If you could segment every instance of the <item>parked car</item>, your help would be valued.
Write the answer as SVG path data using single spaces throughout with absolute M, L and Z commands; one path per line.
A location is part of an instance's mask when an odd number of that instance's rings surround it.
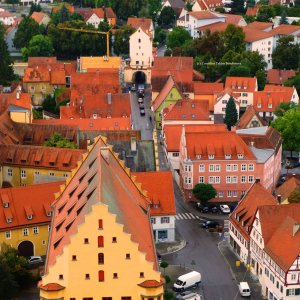
M 141 116 L 145 116 L 145 110 L 144 109 L 140 109 L 140 114 Z
M 145 107 L 144 108 L 144 103 L 139 103 L 139 107 L 140 109 L 144 109 Z
M 134 83 L 131 87 L 131 91 L 136 91 L 136 87 Z
M 138 103 L 143 103 L 143 98 L 138 98 Z
M 140 98 L 144 98 L 144 92 L 142 91 L 138 91 L 137 93 L 137 97 Z
M 217 206 L 212 206 L 214 207 L 210 207 L 210 211 L 213 213 L 215 213 L 219 212 L 219 207 Z
M 196 293 L 189 291 L 185 291 L 181 293 L 176 295 L 175 300 L 200 300 L 202 299 L 200 295 Z
M 208 213 L 209 211 L 209 207 L 200 203 L 199 201 L 197 204 L 197 208 L 201 211 L 200 212 L 204 213 Z
M 178 277 L 178 278 L 174 284 L 173 286 L 173 290 L 181 292 L 191 287 L 198 286 L 198 285 L 201 281 L 201 275 L 199 272 L 193 271 L 188 273 L 187 273 Z
M 240 294 L 243 297 L 250 297 L 251 295 L 251 291 L 249 286 L 247 282 L 240 282 L 240 284 L 238 286 Z
M 30 256 L 28 259 L 28 263 L 31 264 L 35 264 L 42 263 L 43 261 L 41 256 Z
M 220 209 L 222 213 L 227 214 L 229 214 L 231 212 L 229 206 L 227 205 L 220 205 Z
M 202 227 L 206 229 L 213 228 L 218 228 L 220 225 L 220 223 L 216 221 L 212 221 L 208 220 L 209 221 L 206 221 L 202 223 Z

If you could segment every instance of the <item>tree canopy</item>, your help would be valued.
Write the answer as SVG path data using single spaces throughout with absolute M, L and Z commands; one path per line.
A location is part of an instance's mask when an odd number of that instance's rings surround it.
M 271 126 L 278 130 L 281 134 L 283 141 L 283 148 L 284 150 L 295 151 L 300 151 L 300 109 L 299 107 L 297 108 L 291 109 L 287 111 L 281 116 L 271 123 Z
M 23 61 L 27 61 L 29 56 L 38 57 L 49 57 L 54 55 L 54 50 L 51 39 L 49 37 L 42 35 L 37 35 L 33 36 L 29 43 L 28 47 L 22 48 L 22 51 Z
M 41 26 L 34 20 L 30 17 L 26 16 L 24 16 L 18 27 L 13 41 L 16 48 L 20 49 L 24 47 L 28 47 L 29 43 L 33 36 L 37 35 L 41 33 L 43 27 L 39 27 Z
M 291 109 L 297 108 L 297 105 L 293 102 L 282 102 L 282 104 L 281 102 L 277 108 L 276 108 L 274 112 L 275 116 L 280 117 L 284 115 L 284 113 Z
M 193 191 L 194 196 L 202 202 L 206 203 L 208 201 L 211 199 L 216 197 L 217 193 L 215 189 L 211 184 L 199 183 L 194 186 Z
M 229 24 L 223 34 L 224 44 L 226 52 L 227 51 L 231 50 L 235 52 L 240 52 L 245 51 L 245 44 L 246 46 L 245 39 L 245 34 L 242 29 L 243 28 L 238 27 L 233 24 Z
M 275 11 L 273 7 L 268 5 L 264 5 L 259 8 L 256 20 L 262 22 L 272 22 L 272 18 L 276 17 L 275 16 Z
M 173 8 L 169 6 L 165 6 L 160 13 L 160 14 L 157 20 L 159 25 L 160 25 L 164 27 L 170 27 L 176 23 L 176 14 Z
M 224 122 L 226 124 L 229 131 L 231 130 L 231 126 L 232 128 L 237 122 L 238 118 L 238 114 L 235 103 L 234 99 L 231 95 L 226 106 Z
M 70 148 L 75 149 L 79 147 L 73 142 L 71 142 L 63 137 L 62 136 L 60 133 L 54 133 L 50 138 L 49 140 L 44 143 L 44 146 L 48 147 L 65 148 Z
M 4 27 L 0 21 L 0 85 L 5 85 L 10 83 L 15 78 L 14 74 L 12 66 L 11 67 L 12 61 L 10 55 L 8 51 L 8 47 L 4 37 L 5 35 L 5 31 Z
M 244 0 L 233 0 L 230 5 L 231 9 L 231 11 L 229 11 L 233 14 L 243 14 L 245 11 L 244 4 Z
M 179 27 L 175 27 L 170 33 L 168 37 L 167 43 L 167 47 L 171 49 L 173 49 L 176 47 L 186 44 L 184 43 L 188 41 L 193 39 L 192 38 L 188 31 L 187 31 L 183 28 Z
M 128 25 L 124 25 L 116 32 L 115 36 L 115 40 L 113 45 L 114 53 L 118 55 L 123 54 L 129 54 L 129 38 L 131 34 L 135 32 L 135 29 L 132 27 Z
M 31 16 L 33 12 L 41 12 L 42 10 L 42 9 L 39 3 L 37 4 L 34 2 L 32 2 L 30 8 L 29 16 Z

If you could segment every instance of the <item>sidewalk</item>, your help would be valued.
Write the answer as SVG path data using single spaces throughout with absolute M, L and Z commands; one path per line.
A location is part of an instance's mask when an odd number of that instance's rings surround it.
M 246 267 L 241 263 L 239 267 L 236 266 L 236 261 L 238 261 L 238 258 L 232 250 L 226 241 L 221 241 L 218 245 L 219 250 L 223 256 L 226 262 L 230 268 L 233 278 L 236 280 L 237 284 L 242 281 L 246 281 L 249 285 L 251 290 L 251 298 L 257 300 L 263 299 L 261 295 L 261 286 L 256 276 L 246 269 Z
M 174 253 L 181 250 L 182 249 L 186 246 L 186 241 L 181 238 L 176 229 L 175 234 L 175 241 L 173 242 L 162 242 L 156 243 L 156 248 L 157 252 L 161 255 L 165 255 L 169 254 Z

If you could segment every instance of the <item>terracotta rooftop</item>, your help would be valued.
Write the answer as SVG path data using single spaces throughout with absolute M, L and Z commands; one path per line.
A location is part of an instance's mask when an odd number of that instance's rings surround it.
M 223 83 L 216 83 L 198 82 L 194 82 L 194 91 L 195 95 L 213 95 L 222 92 L 224 88 Z
M 56 64 L 58 62 L 56 57 L 29 57 L 28 60 L 28 67 L 34 67 L 38 65 L 47 64 L 47 65 Z
M 293 77 L 296 75 L 296 71 L 294 70 L 285 70 L 273 69 L 269 69 L 267 72 L 267 82 L 271 84 L 279 85 L 283 85 L 285 81 L 292 77 Z
M 27 167 L 42 168 L 65 171 L 70 171 L 76 167 L 77 163 L 85 152 L 84 150 L 76 149 L 55 148 L 49 147 L 30 146 L 20 145 L 0 145 L 0 165 L 19 165 L 25 168 Z
M 243 160 L 255 160 L 255 156 L 239 135 L 234 132 L 215 132 L 213 134 L 206 132 L 198 132 L 192 131 L 187 127 L 185 131 L 187 153 L 187 157 L 190 159 L 195 160 L 197 155 L 200 155 L 202 160 L 207 160 L 209 155 L 214 155 L 214 160 L 224 160 L 226 154 L 231 154 L 231 159 L 236 160 L 238 159 L 238 154 L 243 154 Z
M 47 291 L 59 291 L 65 289 L 65 287 L 59 284 L 55 283 L 49 283 L 45 285 L 40 284 L 39 287 L 41 289 Z
M 81 56 L 80 59 L 80 70 L 83 71 L 87 71 L 90 69 L 96 69 L 103 70 L 107 71 L 107 69 L 117 69 L 118 73 L 121 65 L 121 57 L 115 57 L 111 56 L 108 58 L 101 56 L 100 58 L 99 56 L 95 57 L 90 56 L 86 57 Z M 108 73 L 104 74 L 107 75 L 107 74 Z
M 162 279 L 161 278 L 160 282 L 159 282 L 155 280 L 146 280 L 139 284 L 138 285 L 145 288 L 156 288 L 162 286 L 164 284 L 164 280 Z
M 194 84 L 192 80 L 193 80 L 194 76 L 194 70 L 187 70 L 183 71 L 173 71 L 169 72 L 163 71 L 158 71 L 154 72 L 154 75 L 152 72 L 151 78 L 151 82 L 152 92 L 160 92 L 163 88 L 171 75 L 176 82 L 176 83 L 179 89 L 182 93 L 192 93 L 194 89 Z
M 136 176 L 136 181 L 142 184 L 142 189 L 147 191 L 147 197 L 151 203 L 150 208 L 150 215 L 152 216 L 175 215 L 176 213 L 174 192 L 173 181 L 173 177 L 171 171 L 159 171 L 155 172 L 140 172 L 132 173 L 132 175 Z M 156 184 L 158 183 L 164 183 L 162 184 Z
M 251 29 L 265 31 L 272 29 L 273 25 L 272 23 L 266 22 L 262 22 L 254 21 L 254 22 L 247 24 L 246 28 Z
M 269 38 L 273 37 L 272 36 L 271 32 L 266 32 L 261 30 L 261 29 L 250 28 L 247 26 L 246 26 L 242 27 L 242 28 L 245 35 L 245 40 L 247 43 L 251 43 L 256 41 L 265 39 Z
M 217 13 L 206 10 L 207 11 L 200 11 L 194 12 L 196 11 L 189 12 L 189 15 L 198 20 L 203 19 L 212 19 L 223 18 L 222 14 Z M 225 18 L 225 15 L 224 17 Z
M 174 70 L 178 71 L 189 70 L 193 70 L 193 58 L 191 57 L 158 57 L 158 56 L 154 58 L 154 64 L 152 69 L 152 73 L 154 70 L 154 74 L 157 71 L 164 71 L 168 72 Z
M 295 92 L 295 87 L 281 86 L 269 84 L 266 84 L 264 88 L 264 91 L 271 91 L 286 92 L 292 100 L 293 93 Z
M 256 5 L 253 7 L 248 7 L 246 13 L 247 16 L 251 16 L 256 17 L 259 9 L 259 7 L 260 6 Z
M 300 175 L 296 175 L 288 178 L 281 186 L 276 189 L 276 194 L 281 196 L 282 201 L 286 200 L 290 195 L 291 193 L 300 188 Z
M 266 124 L 266 122 L 261 118 L 259 114 L 254 108 L 252 105 L 249 105 L 246 110 L 243 114 L 238 121 L 236 125 L 236 129 L 243 129 L 247 128 L 247 127 L 250 122 L 254 117 L 258 119 L 263 126 L 267 125 Z
M 299 31 L 300 33 L 300 26 L 296 25 L 280 24 L 282 25 L 279 25 L 269 32 L 274 36 L 275 35 L 290 35 Z
M 116 17 L 116 15 L 112 9 L 112 8 L 108 7 L 110 8 L 76 8 L 75 11 L 76 12 L 80 14 L 84 19 L 84 21 L 88 21 L 89 18 L 94 14 L 100 19 L 104 19 L 105 17 L 109 19 L 117 18 Z M 104 12 L 105 9 L 105 14 Z
M 209 31 L 212 33 L 217 32 L 224 32 L 226 29 L 228 25 L 228 23 L 222 22 L 217 22 L 215 23 L 203 26 L 198 27 L 195 29 L 202 31 L 202 32 Z
M 13 122 L 10 118 L 8 113 L 3 113 L 0 117 L 0 144 L 8 145 L 12 144 L 21 145 L 43 145 L 46 140 L 47 140 L 56 132 L 60 133 L 63 137 L 76 143 L 77 143 L 77 126 L 66 125 L 42 124 L 23 123 Z
M 266 205 L 276 205 L 277 201 L 275 197 L 269 192 L 259 183 L 254 183 L 247 192 L 243 198 L 238 204 L 238 205 L 229 217 L 229 220 L 248 242 L 250 239 L 250 233 L 254 219 L 255 219 L 256 212 L 259 206 Z
M 164 120 L 190 120 L 188 121 L 199 120 L 208 121 L 210 120 L 209 113 L 209 101 L 207 100 L 197 100 L 185 99 L 181 99 L 176 101 L 173 105 L 169 107 L 164 109 L 163 116 Z
M 131 114 L 130 95 L 128 94 L 95 94 L 89 91 L 83 94 L 75 90 L 71 90 L 70 105 L 68 106 L 60 106 L 60 115 L 61 119 L 65 119 L 94 118 L 130 118 Z
M 230 89 L 234 92 L 240 92 L 238 93 L 247 92 L 255 92 L 253 91 L 257 90 L 257 81 L 256 77 L 232 77 L 228 76 L 227 78 L 226 76 L 225 88 L 229 88 Z
M 164 135 L 166 140 L 167 150 L 169 152 L 179 152 L 180 146 L 180 142 L 182 133 L 183 125 L 165 125 L 163 131 L 164 129 Z M 222 124 L 215 125 L 209 124 L 211 125 L 185 125 L 184 128 L 190 132 L 194 131 L 195 132 L 224 132 L 228 129 L 226 129 L 226 125 Z
M 129 235 L 132 241 L 138 245 L 138 250 L 146 254 L 146 260 L 153 263 L 153 267 L 156 271 L 157 266 L 156 261 L 156 252 L 153 240 L 151 224 L 146 212 L 138 204 L 144 202 L 146 193 L 140 188 L 140 184 L 136 183 L 130 173 L 130 170 L 124 167 L 124 163 L 117 159 L 118 155 L 113 153 L 111 149 L 102 138 L 98 138 L 93 145 L 88 148 L 89 152 L 84 157 L 82 162 L 74 172 L 72 177 L 68 179 L 66 184 L 61 191 L 53 205 L 54 213 L 53 223 L 50 231 L 49 244 L 46 263 L 46 274 L 50 266 L 55 264 L 57 257 L 62 253 L 65 246 L 70 243 L 70 236 L 78 233 L 78 226 L 85 222 L 85 216 L 91 212 L 93 206 L 99 205 L 101 203 L 107 206 L 108 212 L 114 215 L 117 223 L 123 226 L 123 231 Z
M 151 25 L 153 25 L 152 19 L 142 18 L 128 18 L 127 22 L 127 26 L 128 25 L 136 29 L 136 30 L 141 27 L 142 30 L 146 32 L 150 32 L 151 28 Z
M 49 224 L 51 221 L 52 212 L 51 205 L 54 200 L 54 193 L 56 193 L 60 190 L 60 186 L 65 182 L 52 182 L 54 183 L 37 184 L 28 186 L 24 186 L 9 188 L 0 188 L 0 195 L 1 200 L 0 211 L 0 231 L 16 229 L 22 227 L 34 226 L 40 224 Z M 6 220 L 9 215 L 11 220 Z
M 35 124 L 41 124 L 46 125 L 50 124 L 55 125 L 60 125 L 64 126 L 65 125 L 69 126 L 69 125 L 78 127 L 80 131 L 91 131 L 114 130 L 130 130 L 131 126 L 130 118 L 123 118 L 103 118 L 95 119 L 91 118 L 73 119 L 61 119 L 41 120 L 37 119 L 32 121 Z
M 40 12 L 35 12 L 37 11 L 33 12 L 31 16 L 29 16 L 39 24 L 42 22 L 43 18 L 48 17 L 50 22 L 50 18 L 46 13 Z
M 2 19 L 7 18 L 11 18 L 16 17 L 14 15 L 7 11 L 0 11 L 0 18 L 4 18 Z
M 294 262 L 299 254 L 300 246 L 300 232 L 297 228 L 300 221 L 300 203 L 295 204 L 277 205 L 270 205 L 259 207 L 258 210 L 262 233 L 265 247 L 264 250 L 284 272 L 287 272 Z

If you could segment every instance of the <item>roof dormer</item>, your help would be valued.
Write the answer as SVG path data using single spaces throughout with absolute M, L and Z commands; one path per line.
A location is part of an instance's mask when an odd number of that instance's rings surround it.
M 9 208 L 9 205 L 10 201 L 8 195 L 6 193 L 2 193 L 4 194 L 1 194 L 1 198 L 2 202 L 4 208 Z
M 32 220 L 33 218 L 33 212 L 31 207 L 29 206 L 27 206 L 23 209 L 25 209 L 25 212 L 28 220 Z

